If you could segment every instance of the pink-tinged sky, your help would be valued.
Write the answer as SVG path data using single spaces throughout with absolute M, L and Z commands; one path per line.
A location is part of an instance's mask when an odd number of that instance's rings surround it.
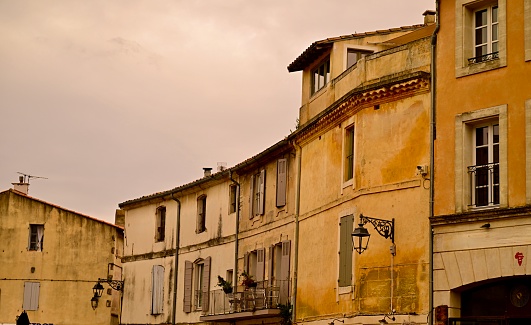
M 18 178 L 18 172 L 49 178 L 31 180 L 29 195 L 98 218 L 112 222 L 118 203 L 152 193 L 170 189 L 202 177 L 202 167 L 216 167 L 218 162 L 225 162 L 230 167 L 260 152 L 289 134 L 295 127 L 301 96 L 301 73 L 288 73 L 287 66 L 314 41 L 342 35 L 423 23 L 423 11 L 435 8 L 434 1 L 412 0 L 174 0 L 138 1 L 78 0 L 44 1 L 0 0 L 0 190 L 7 190 Z

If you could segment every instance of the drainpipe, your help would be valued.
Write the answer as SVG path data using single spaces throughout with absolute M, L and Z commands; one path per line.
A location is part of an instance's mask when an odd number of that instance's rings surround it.
M 298 153 L 296 156 L 297 158 L 297 176 L 296 185 L 295 208 L 295 233 L 294 254 L 295 252 L 294 260 L 293 287 L 292 302 L 292 323 L 296 323 L 296 313 L 297 291 L 298 265 L 299 239 L 299 223 L 300 203 L 301 165 L 302 147 L 295 143 Z
M 176 226 L 176 233 L 175 256 L 174 276 L 173 291 L 173 304 L 172 321 L 172 325 L 176 325 L 176 319 L 177 297 L 177 293 L 178 271 L 179 248 L 180 244 L 180 220 L 181 204 L 180 200 L 174 197 L 175 193 L 171 193 L 171 198 L 177 203 Z
M 432 312 L 434 307 L 433 294 L 433 230 L 431 226 L 431 219 L 434 215 L 434 144 L 436 137 L 436 70 L 436 56 L 437 34 L 440 28 L 439 9 L 439 0 L 435 0 L 436 6 L 436 27 L 431 38 L 431 77 L 430 84 L 431 82 L 430 115 L 430 177 L 429 212 L 430 221 L 429 234 L 429 301 L 428 324 L 433 325 L 433 316 Z
M 238 273 L 238 251 L 239 247 L 238 242 L 239 225 L 240 209 L 240 185 L 237 181 L 232 178 L 232 170 L 229 170 L 229 177 L 232 182 L 237 186 L 237 190 L 236 197 L 237 198 L 236 205 L 236 210 L 235 233 L 235 246 L 234 261 L 233 282 L 233 286 L 237 285 Z

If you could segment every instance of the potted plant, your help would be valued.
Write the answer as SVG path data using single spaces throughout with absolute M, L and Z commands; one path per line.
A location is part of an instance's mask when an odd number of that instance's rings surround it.
M 254 280 L 251 275 L 250 275 L 245 271 L 243 272 L 242 272 L 240 276 L 243 278 L 242 282 L 243 283 L 241 284 L 247 288 L 254 288 L 258 285 L 257 284 Z
M 227 294 L 229 294 L 233 292 L 233 290 L 232 283 L 229 281 L 227 281 L 222 277 L 218 275 L 218 282 L 217 286 L 221 287 L 223 291 Z

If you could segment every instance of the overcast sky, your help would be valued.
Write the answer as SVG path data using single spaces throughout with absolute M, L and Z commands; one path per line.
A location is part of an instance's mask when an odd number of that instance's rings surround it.
M 30 180 L 29 195 L 112 223 L 118 203 L 178 186 L 202 177 L 202 167 L 216 167 L 218 162 L 225 162 L 230 167 L 260 152 L 285 137 L 294 129 L 301 100 L 301 73 L 288 73 L 287 66 L 314 41 L 342 35 L 422 23 L 424 10 L 434 9 L 434 1 L 418 0 L 185 0 L 128 1 L 84 0 L 42 1 L 0 0 L 0 190 L 8 190 L 18 179 L 18 172 L 48 178 Z

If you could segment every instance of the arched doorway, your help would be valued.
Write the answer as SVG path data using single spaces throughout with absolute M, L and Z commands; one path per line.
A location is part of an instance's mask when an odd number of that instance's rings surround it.
M 531 324 L 531 276 L 514 276 L 516 277 L 503 278 L 475 283 L 474 285 L 461 288 L 461 318 L 450 318 L 450 325 L 457 325 L 472 324 L 485 325 L 527 325 Z

